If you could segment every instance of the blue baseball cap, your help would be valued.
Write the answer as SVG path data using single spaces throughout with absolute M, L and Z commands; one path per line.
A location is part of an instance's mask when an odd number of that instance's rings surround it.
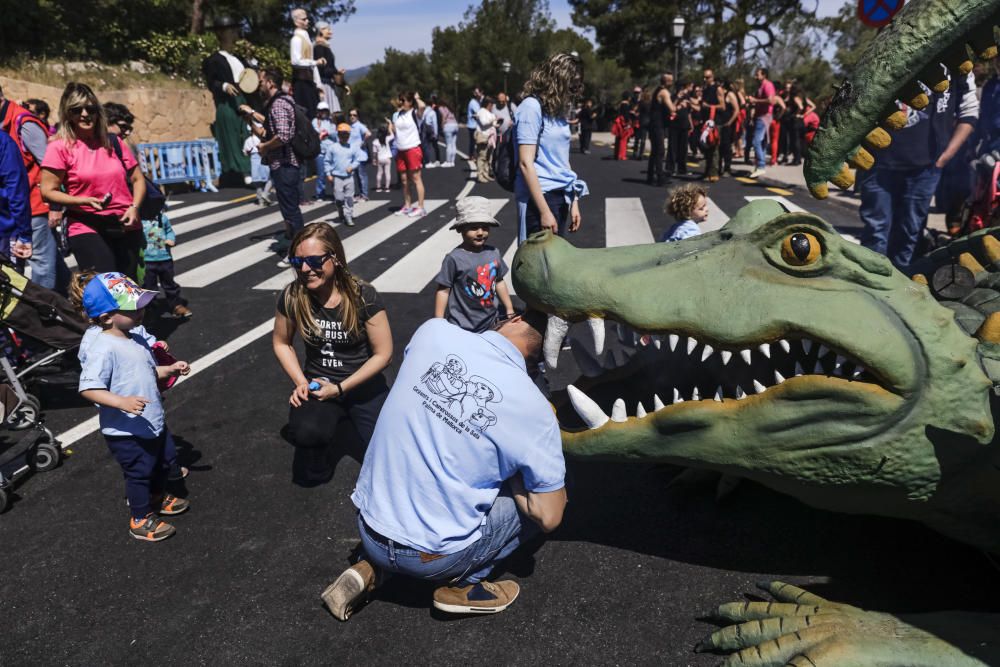
M 97 318 L 106 313 L 117 311 L 134 311 L 144 309 L 155 297 L 157 292 L 140 289 L 137 284 L 124 274 L 117 272 L 97 274 L 87 285 L 84 290 L 82 304 L 89 317 Z

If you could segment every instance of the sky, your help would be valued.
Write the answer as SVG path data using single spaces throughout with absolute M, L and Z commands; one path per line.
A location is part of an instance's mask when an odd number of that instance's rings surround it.
M 433 27 L 454 25 L 458 23 L 472 0 L 356 0 L 357 12 L 347 20 L 334 25 L 333 47 L 338 67 L 352 69 L 371 64 L 381 59 L 387 46 L 403 51 L 430 50 Z M 572 27 L 571 10 L 568 0 L 549 0 L 551 14 L 559 27 Z M 834 15 L 846 0 L 818 0 L 819 15 Z

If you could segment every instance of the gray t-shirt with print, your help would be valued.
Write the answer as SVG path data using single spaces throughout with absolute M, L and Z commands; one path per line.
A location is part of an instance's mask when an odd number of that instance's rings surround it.
M 490 329 L 498 318 L 498 300 L 496 292 L 497 283 L 506 276 L 508 269 L 497 249 L 485 244 L 480 252 L 472 252 L 460 247 L 453 249 L 444 259 L 436 281 L 439 286 L 450 288 L 446 317 L 449 322 L 469 331 L 481 333 Z

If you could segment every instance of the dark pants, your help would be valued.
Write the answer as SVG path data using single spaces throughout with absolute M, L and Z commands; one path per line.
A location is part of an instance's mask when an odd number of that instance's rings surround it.
M 373 433 L 380 410 L 388 394 L 388 388 L 384 376 L 379 375 L 363 385 L 356 387 L 342 398 L 324 401 L 310 399 L 298 407 L 290 407 L 287 435 L 289 439 L 296 448 L 295 460 L 293 464 L 293 479 L 300 481 L 315 481 L 328 478 L 332 471 L 328 462 L 329 453 L 336 445 L 336 431 L 341 421 L 347 419 L 351 421 L 361 439 L 362 448 L 366 449 Z M 346 448 L 339 448 L 338 454 L 346 454 Z
M 646 140 L 649 133 L 649 127 L 647 126 L 640 125 L 635 134 L 635 142 L 633 148 L 633 159 L 639 160 L 642 156 Z
M 140 229 L 119 235 L 110 235 L 104 232 L 92 234 L 80 234 L 69 237 L 70 248 L 81 271 L 89 269 L 100 273 L 117 271 L 137 280 L 140 251 L 145 246 L 145 237 Z
M 297 105 L 302 106 L 305 110 L 305 114 L 310 120 L 316 117 L 316 108 L 319 102 L 319 93 L 314 81 L 310 78 L 309 80 L 297 79 L 293 80 L 293 97 Z
M 721 163 L 721 173 L 731 173 L 731 168 L 733 155 L 734 129 L 734 124 L 725 125 L 720 128 L 720 143 L 719 147 Z
M 169 471 L 165 457 L 165 431 L 155 439 L 143 439 L 130 436 L 105 436 L 110 452 L 122 469 L 132 519 L 141 519 L 152 511 L 151 497 L 162 495 L 165 487 Z
M 558 236 L 565 236 L 567 231 L 567 222 L 569 210 L 569 205 L 565 200 L 565 189 L 559 189 L 543 193 L 547 206 L 555 218 L 558 226 Z M 533 200 L 529 198 L 525 215 L 525 222 L 526 236 L 541 230 L 541 215 Z
M 665 179 L 664 172 L 664 132 L 655 130 L 650 133 L 651 150 L 647 166 L 647 173 L 646 180 L 647 184 L 663 185 Z
M 143 288 L 149 290 L 158 291 L 162 286 L 167 302 L 168 308 L 173 308 L 184 303 L 180 296 L 180 286 L 176 283 L 174 275 L 174 264 L 172 260 L 146 261 Z
M 440 162 L 440 158 L 438 142 L 436 136 L 423 136 L 422 141 L 423 163 L 425 166 L 433 162 Z
M 474 159 L 476 153 L 475 128 L 467 128 L 469 140 L 469 146 L 468 151 L 469 159 Z
M 670 158 L 668 166 L 668 172 L 672 173 L 687 174 L 687 163 L 689 131 L 687 127 L 670 127 Z
M 284 165 L 277 168 L 271 168 L 271 177 L 280 211 L 285 222 L 291 225 L 293 234 L 304 227 L 304 223 L 300 207 L 300 194 L 299 190 L 302 179 L 302 173 L 299 166 Z
M 592 134 L 592 129 L 588 128 L 581 128 L 580 133 L 579 142 L 580 152 L 586 152 L 590 150 L 590 146 Z
M 904 269 L 910 264 L 926 224 L 931 200 L 942 172 L 934 166 L 904 170 L 881 168 L 877 165 L 867 172 L 860 172 L 859 188 L 861 196 L 860 217 L 865 226 L 860 239 L 863 246 L 887 256 L 897 268 Z

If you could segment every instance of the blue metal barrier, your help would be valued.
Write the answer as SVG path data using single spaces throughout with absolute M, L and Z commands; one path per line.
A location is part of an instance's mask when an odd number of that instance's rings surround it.
M 217 142 L 213 139 L 201 140 L 139 144 L 137 148 L 140 167 L 146 175 L 158 185 L 186 182 L 190 182 L 203 191 L 217 191 L 212 182 L 221 176 L 221 166 Z

